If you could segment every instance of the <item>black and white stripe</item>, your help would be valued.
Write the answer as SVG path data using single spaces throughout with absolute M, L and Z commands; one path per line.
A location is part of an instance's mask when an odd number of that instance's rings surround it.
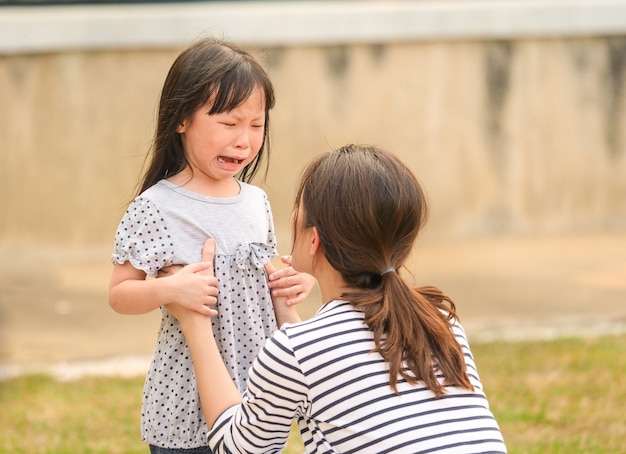
M 464 351 L 467 371 L 475 391 L 448 386 L 445 395 L 438 399 L 426 387 L 410 385 L 403 380 L 398 381 L 399 396 L 392 392 L 385 363 L 380 355 L 371 352 L 374 346 L 372 334 L 363 321 L 363 314 L 347 302 L 335 300 L 325 305 L 312 320 L 285 327 L 270 339 L 252 367 L 243 404 L 229 409 L 218 420 L 210 432 L 209 441 L 215 452 L 259 453 L 280 452 L 288 436 L 293 418 L 297 418 L 307 453 L 506 453 L 498 425 L 489 409 L 465 334 L 461 326 L 455 323 L 454 332 Z

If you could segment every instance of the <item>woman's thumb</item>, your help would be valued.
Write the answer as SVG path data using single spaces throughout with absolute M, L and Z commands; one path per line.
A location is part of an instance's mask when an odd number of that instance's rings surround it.
M 213 262 L 215 253 L 215 240 L 212 238 L 208 238 L 205 242 L 202 251 L 202 262 L 210 264 L 207 268 L 199 272 L 206 275 L 214 276 Z

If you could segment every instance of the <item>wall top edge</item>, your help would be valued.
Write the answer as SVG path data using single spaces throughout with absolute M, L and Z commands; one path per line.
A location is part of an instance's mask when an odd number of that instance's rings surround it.
M 256 46 L 317 45 L 453 39 L 476 39 L 626 34 L 626 0 L 558 0 L 368 1 L 254 1 L 154 4 L 79 5 L 0 7 L 0 54 L 32 53 L 114 48 L 178 48 L 203 35 L 217 35 L 243 44 Z

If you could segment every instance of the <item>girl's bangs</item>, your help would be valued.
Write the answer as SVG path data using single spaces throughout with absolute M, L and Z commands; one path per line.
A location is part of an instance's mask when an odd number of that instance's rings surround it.
M 210 114 L 216 114 L 229 111 L 234 109 L 243 103 L 252 93 L 256 87 L 263 88 L 263 93 L 266 97 L 266 92 L 262 81 L 255 79 L 253 74 L 247 71 L 243 71 L 231 70 L 221 80 L 219 84 L 215 89 L 215 95 L 213 104 L 211 108 Z

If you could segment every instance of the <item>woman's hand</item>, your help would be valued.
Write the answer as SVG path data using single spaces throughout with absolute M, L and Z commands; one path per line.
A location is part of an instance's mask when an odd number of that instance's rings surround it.
M 303 301 L 310 292 L 316 280 L 308 274 L 295 271 L 291 266 L 291 257 L 281 257 L 281 261 L 289 266 L 279 270 L 275 269 L 272 263 L 268 261 L 265 265 L 265 269 L 268 276 L 268 286 L 271 290 L 271 295 L 278 326 L 280 327 L 285 323 L 295 323 L 300 321 L 300 317 L 294 306 Z
M 268 285 L 271 290 L 272 298 L 277 297 L 286 298 L 283 303 L 288 306 L 292 306 L 301 303 L 308 296 L 316 282 L 314 277 L 306 273 L 299 272 L 293 269 L 290 256 L 281 256 L 281 261 L 289 266 L 276 271 L 272 265 L 272 271 L 269 271 L 266 265 L 266 271 L 268 274 Z
M 205 243 L 202 252 L 202 261 L 182 267 L 175 265 L 167 268 L 163 274 L 159 274 L 158 278 L 167 280 L 168 286 L 173 293 L 170 303 L 165 306 L 170 313 L 182 322 L 179 318 L 187 316 L 183 309 L 199 313 L 204 316 L 212 316 L 217 315 L 217 311 L 211 307 L 217 303 L 218 290 L 217 286 L 218 282 L 214 275 L 213 260 L 215 249 L 215 241 L 210 237 Z
M 145 314 L 157 308 L 166 306 L 171 303 L 178 304 L 206 316 L 213 316 L 218 313 L 212 308 L 217 302 L 218 290 L 217 286 L 218 282 L 213 273 L 214 240 L 211 239 L 203 257 L 204 261 L 184 266 L 176 265 L 169 267 L 158 274 L 156 279 L 146 279 L 146 273 L 135 268 L 130 261 L 114 266 L 109 286 L 109 303 L 116 312 L 123 314 Z

